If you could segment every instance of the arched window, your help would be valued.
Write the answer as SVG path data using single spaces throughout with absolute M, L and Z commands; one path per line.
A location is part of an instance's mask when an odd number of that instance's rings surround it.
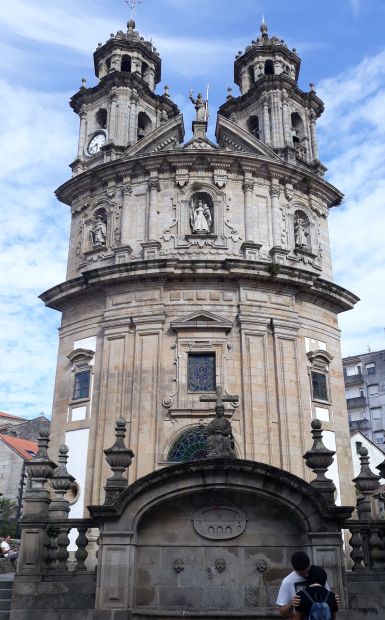
M 254 115 L 248 119 L 247 124 L 248 131 L 255 137 L 259 139 L 260 137 L 259 119 L 258 116 Z
M 143 79 L 147 81 L 149 71 L 149 67 L 148 64 L 143 61 L 142 60 L 141 72 L 141 76 Z
M 301 210 L 297 210 L 294 215 L 294 233 L 295 247 L 298 249 L 311 250 L 310 222 L 308 217 L 306 213 Z
M 255 75 L 254 68 L 252 65 L 248 67 L 248 73 L 250 81 L 250 84 L 253 84 L 255 81 Z
M 304 125 L 301 116 L 297 112 L 291 113 L 291 128 L 293 143 L 296 144 L 300 143 L 304 136 Z
M 265 61 L 265 75 L 273 75 L 275 74 L 275 70 L 273 61 L 269 59 Z
M 107 124 L 107 110 L 104 108 L 100 108 L 97 112 L 95 118 L 96 118 L 96 122 L 98 127 L 103 129 L 106 128 Z
M 106 62 L 106 66 L 108 71 L 110 70 L 111 66 L 111 57 L 110 57 L 108 58 L 107 58 L 105 62 Z
M 167 457 L 167 462 L 175 462 L 175 463 L 196 461 L 205 459 L 207 456 L 207 445 L 206 447 L 207 433 L 204 427 L 195 427 L 187 430 L 175 440 L 171 448 Z
M 139 140 L 140 140 L 150 133 L 152 129 L 152 124 L 151 120 L 147 114 L 141 111 L 138 115 L 137 138 Z
M 131 57 L 128 55 L 123 55 L 121 61 L 121 71 L 124 72 L 130 73 L 131 71 Z

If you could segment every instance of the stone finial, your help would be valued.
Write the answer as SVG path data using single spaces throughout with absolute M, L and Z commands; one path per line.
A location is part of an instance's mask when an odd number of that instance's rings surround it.
M 263 37 L 267 37 L 268 35 L 268 27 L 263 14 L 262 20 L 261 27 L 260 25 L 260 30 L 262 34 Z
M 28 474 L 31 480 L 30 490 L 45 491 L 44 486 L 48 479 L 52 478 L 53 472 L 57 465 L 48 457 L 49 433 L 49 429 L 42 427 L 39 432 L 39 436 L 37 441 L 38 445 L 38 451 L 33 458 L 25 462 L 25 466 Z
M 169 98 L 170 96 L 169 91 L 169 87 L 170 89 L 169 85 L 165 84 L 164 87 L 164 92 L 163 94 L 164 96 Z
M 81 81 L 81 88 L 87 88 L 87 79 L 83 77 Z
M 329 450 L 324 444 L 322 438 L 322 424 L 320 420 L 315 419 L 311 422 L 313 441 L 312 448 L 303 455 L 307 466 L 316 474 L 316 478 L 310 483 L 313 487 L 319 491 L 329 504 L 334 504 L 334 495 L 336 488 L 332 480 L 328 479 L 325 475 L 325 473 L 333 462 L 335 451 Z
M 65 495 L 70 488 L 75 479 L 67 470 L 68 453 L 69 449 L 66 445 L 61 445 L 59 449 L 58 462 L 58 466 L 53 475 L 50 483 L 55 492 L 55 499 L 51 502 L 50 509 L 50 513 L 55 513 L 55 516 L 59 518 L 64 518 L 68 515 L 69 509 L 69 502 L 65 499 Z
M 125 447 L 126 421 L 122 418 L 120 418 L 116 421 L 115 430 L 116 441 L 111 448 L 104 450 L 104 454 L 106 455 L 106 459 L 113 472 L 113 476 L 107 479 L 105 489 L 106 494 L 105 499 L 105 504 L 111 504 L 128 485 L 127 478 L 123 478 L 123 473 L 131 464 L 134 454 L 131 449 Z
M 227 90 L 227 94 L 226 99 L 229 100 L 233 98 L 232 89 L 233 91 L 232 87 L 228 87 Z
M 378 476 L 371 471 L 369 464 L 370 460 L 367 449 L 362 446 L 359 452 L 361 465 L 360 473 L 353 480 L 359 495 L 357 499 L 357 510 L 359 518 L 365 520 L 370 520 L 372 517 L 371 502 L 371 495 L 378 489 L 379 485 L 380 476 Z

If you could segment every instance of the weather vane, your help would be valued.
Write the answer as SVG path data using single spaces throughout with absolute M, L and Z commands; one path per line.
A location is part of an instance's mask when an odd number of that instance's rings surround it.
M 125 2 L 129 7 L 131 11 L 130 19 L 133 20 L 135 16 L 136 9 L 139 4 L 142 4 L 142 0 L 124 0 Z

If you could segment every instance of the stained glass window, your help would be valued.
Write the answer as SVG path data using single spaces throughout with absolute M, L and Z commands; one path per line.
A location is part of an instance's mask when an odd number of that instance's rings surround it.
M 89 397 L 90 377 L 90 371 L 85 371 L 77 372 L 75 375 L 74 387 L 73 400 L 77 400 L 87 398 Z
M 216 387 L 215 376 L 216 376 L 215 361 L 215 354 L 188 354 L 188 391 L 193 392 L 210 392 L 215 391 Z
M 207 458 L 207 450 L 206 445 L 207 433 L 204 428 L 192 428 L 183 433 L 178 439 L 171 448 L 167 460 L 170 462 L 188 462 L 201 460 Z

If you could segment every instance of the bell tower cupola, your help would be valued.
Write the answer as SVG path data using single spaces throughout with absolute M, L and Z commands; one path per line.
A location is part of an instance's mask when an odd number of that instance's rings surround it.
M 151 41 L 146 41 L 135 28 L 135 21 L 130 19 L 127 24 L 127 32 L 120 31 L 111 35 L 105 44 L 99 43 L 94 55 L 94 66 L 98 84 L 90 89 L 83 79 L 81 89 L 70 100 L 71 108 L 80 116 L 80 126 L 77 158 L 72 166 L 75 175 L 92 167 L 118 158 L 130 147 L 156 130 L 162 124 L 179 115 L 179 110 L 169 97 L 167 85 L 162 96 L 155 94 L 156 85 L 161 81 L 161 58 Z
M 294 48 L 290 50 L 284 40 L 276 36 L 269 36 L 267 23 L 263 20 L 260 29 L 261 35 L 242 51 L 237 53 L 234 65 L 234 81 L 240 88 L 241 97 L 234 97 L 229 93 L 226 103 L 219 108 L 219 113 L 250 133 L 253 137 L 271 147 L 286 163 L 309 167 L 319 174 L 323 174 L 325 169 L 318 160 L 318 148 L 316 130 L 316 121 L 324 109 L 323 103 L 317 96 L 311 83 L 309 92 L 302 91 L 298 85 L 301 60 Z

